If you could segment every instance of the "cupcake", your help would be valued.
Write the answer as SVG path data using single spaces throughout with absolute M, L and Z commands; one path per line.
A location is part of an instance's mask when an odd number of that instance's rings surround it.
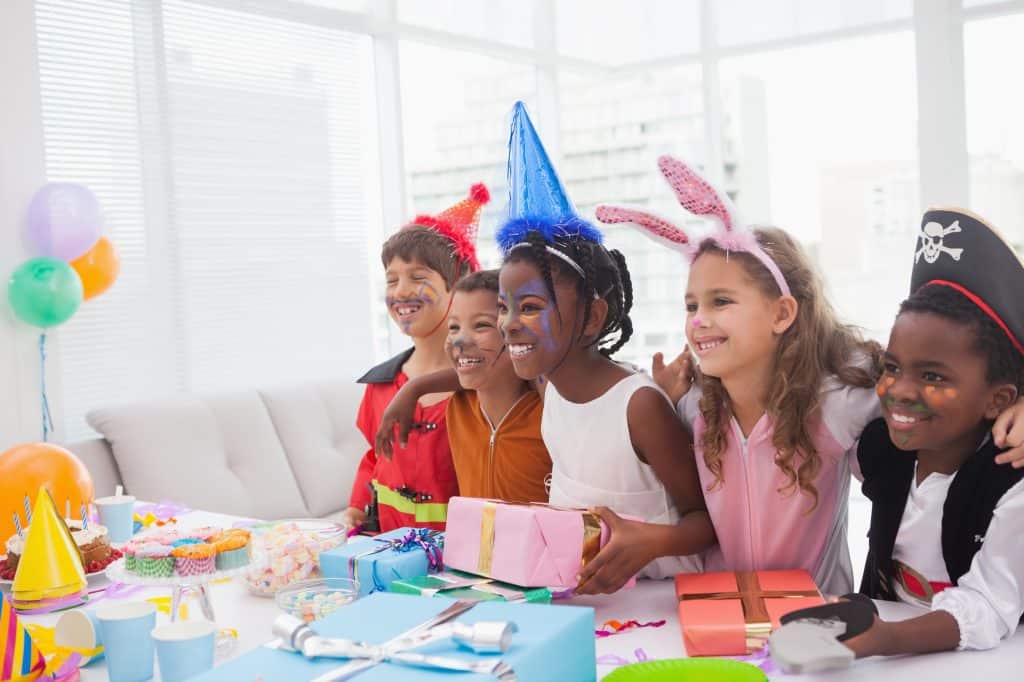
M 175 571 L 179 576 L 193 576 L 213 573 L 215 569 L 215 557 L 216 551 L 213 546 L 207 543 L 189 544 L 176 547 L 171 550 L 174 557 Z
M 228 570 L 237 568 L 247 565 L 250 560 L 250 531 L 239 529 L 231 529 L 224 532 L 222 536 L 213 545 L 216 551 L 215 564 L 217 570 Z
M 204 541 L 198 538 L 190 537 L 185 537 L 173 541 L 170 544 L 171 547 L 178 547 L 187 545 L 198 544 L 202 544 Z
M 171 577 L 174 573 L 175 559 L 171 554 L 171 547 L 156 543 L 150 543 L 134 549 L 134 573 L 144 577 Z
M 219 529 L 211 527 L 201 527 L 187 531 L 186 537 L 197 538 L 202 541 L 207 543 L 211 543 L 217 540 L 222 535 L 222 531 Z

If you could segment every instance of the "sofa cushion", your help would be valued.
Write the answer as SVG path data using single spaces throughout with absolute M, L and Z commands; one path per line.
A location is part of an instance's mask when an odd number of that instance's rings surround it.
M 346 509 L 357 466 L 368 446 L 355 422 L 364 387 L 351 381 L 339 381 L 316 384 L 261 390 L 261 394 L 299 485 L 307 507 L 311 514 L 320 517 Z
M 170 499 L 193 508 L 262 519 L 308 516 L 308 512 L 263 401 L 256 390 L 209 396 L 186 395 L 143 403 L 95 410 L 87 415 L 87 422 L 110 443 L 126 488 L 138 499 L 153 500 Z
M 88 470 L 92 478 L 96 498 L 114 494 L 117 485 L 123 484 L 120 472 L 109 445 L 104 438 L 95 438 L 67 444 L 64 447 L 73 453 L 81 460 Z M 127 488 L 125 492 L 132 493 Z

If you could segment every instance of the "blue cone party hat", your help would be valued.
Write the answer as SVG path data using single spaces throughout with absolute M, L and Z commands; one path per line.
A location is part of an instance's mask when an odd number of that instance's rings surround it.
M 509 195 L 508 215 L 497 235 L 500 248 L 505 255 L 516 245 L 523 242 L 527 234 L 535 231 L 541 233 L 548 243 L 553 244 L 557 241 L 581 239 L 598 243 L 602 243 L 602 234 L 591 224 L 579 217 L 556 172 L 522 102 L 516 102 L 513 108 L 509 145 L 507 176 Z

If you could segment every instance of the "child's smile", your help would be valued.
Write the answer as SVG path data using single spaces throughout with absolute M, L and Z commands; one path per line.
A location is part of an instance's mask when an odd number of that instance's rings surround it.
M 905 312 L 896 319 L 883 362 L 883 373 L 876 386 L 891 439 L 902 450 L 933 452 L 957 452 L 968 456 L 978 446 L 985 420 L 994 418 L 990 387 L 986 379 L 986 360 L 975 348 L 974 332 L 970 327 L 930 313 Z
M 555 280 L 558 302 L 556 306 L 538 269 L 533 265 L 524 261 L 511 261 L 503 266 L 500 275 L 500 288 L 498 312 L 500 326 L 517 375 L 527 380 L 550 374 L 562 363 L 572 342 L 575 325 L 564 324 L 560 311 L 577 310 L 576 287 Z
M 446 341 L 446 351 L 458 374 L 461 386 L 466 389 L 479 390 L 486 387 L 494 377 L 507 380 L 513 376 L 508 359 L 504 357 L 503 341 L 497 325 L 497 295 L 488 290 L 467 291 L 457 291 L 454 296 L 448 322 L 448 331 Z M 504 368 L 504 373 L 495 371 Z
M 419 262 L 408 261 L 395 257 L 386 269 L 386 303 L 388 311 L 392 318 L 406 334 L 416 337 L 428 336 L 442 325 L 450 294 L 444 293 L 447 287 L 442 276 Z

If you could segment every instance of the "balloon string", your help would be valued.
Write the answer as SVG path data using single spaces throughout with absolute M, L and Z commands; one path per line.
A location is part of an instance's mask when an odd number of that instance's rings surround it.
M 54 428 L 46 391 L 46 351 L 45 347 L 46 339 L 46 332 L 40 333 L 39 345 L 40 361 L 41 383 L 41 402 L 42 424 L 42 437 L 44 442 L 47 442 L 49 434 L 53 432 Z

